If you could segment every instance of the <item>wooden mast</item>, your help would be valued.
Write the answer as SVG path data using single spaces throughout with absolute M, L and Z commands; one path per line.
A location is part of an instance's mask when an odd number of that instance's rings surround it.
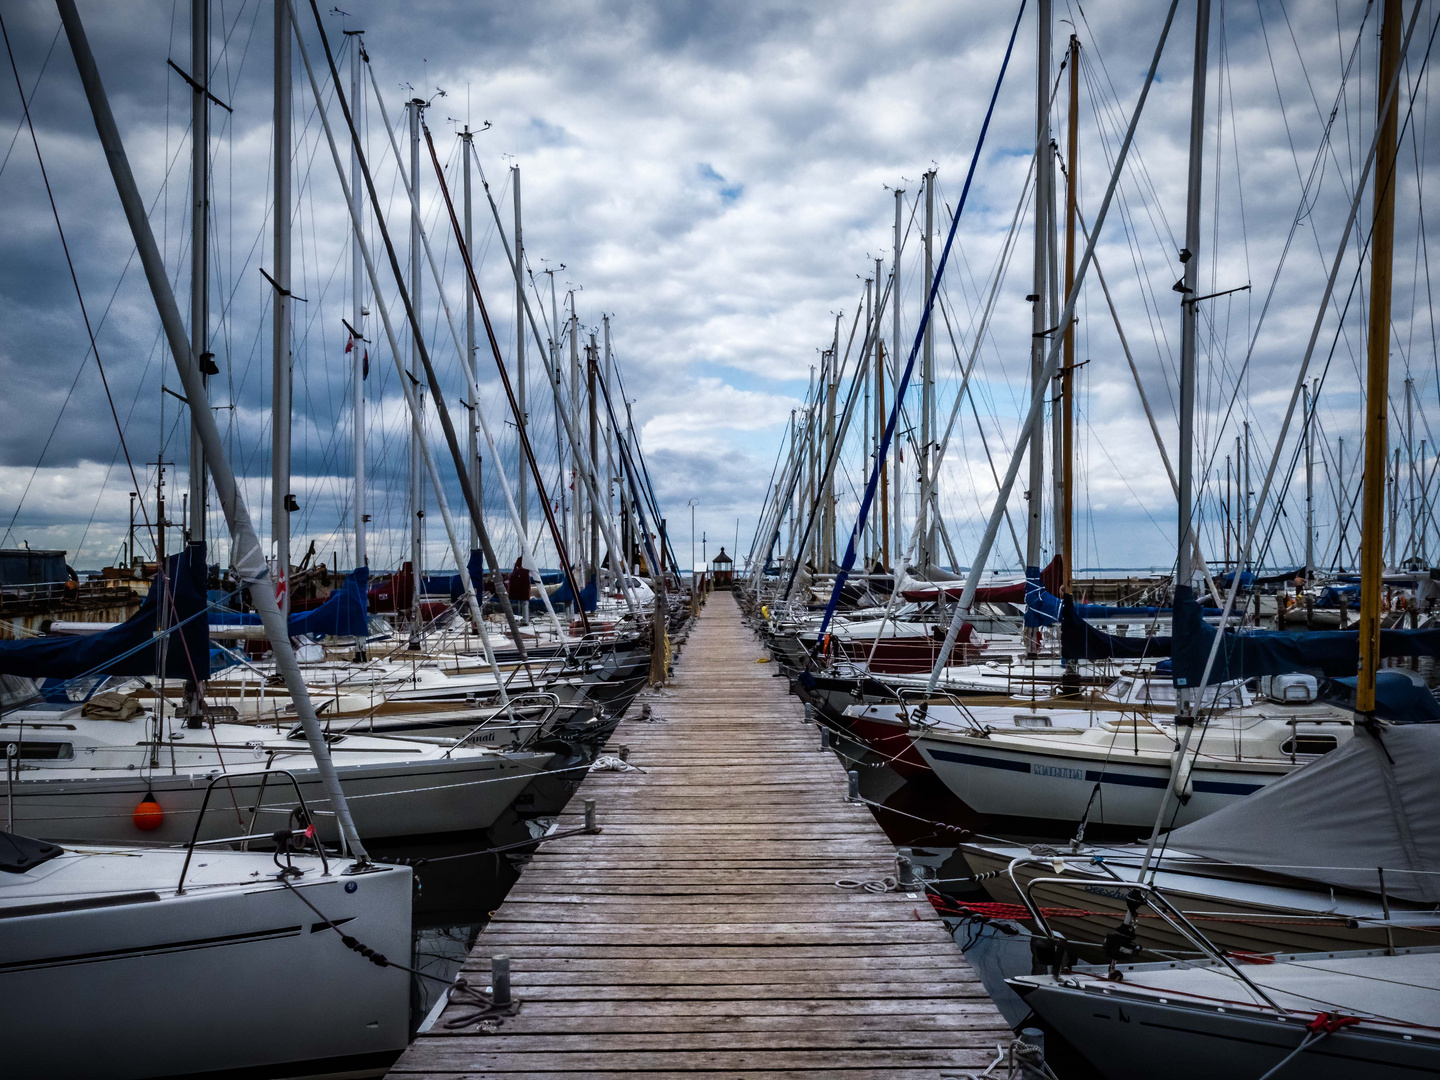
M 1061 385 L 1062 411 L 1062 446 L 1060 450 L 1062 466 L 1062 534 L 1058 539 L 1062 555 L 1063 591 L 1071 592 L 1073 568 L 1072 540 L 1073 536 L 1074 449 L 1073 376 L 1075 366 L 1074 319 L 1064 327 Z M 1079 38 L 1072 34 L 1070 39 L 1067 162 L 1066 236 L 1064 278 L 1065 296 L 1069 295 L 1074 283 L 1078 178 L 1078 76 Z
M 1364 462 L 1359 641 L 1359 665 L 1356 704 L 1357 713 L 1372 713 L 1375 706 L 1375 691 L 1380 655 L 1380 601 L 1383 555 L 1384 474 L 1387 454 L 1389 351 L 1394 225 L 1394 172 L 1396 153 L 1398 108 L 1388 106 L 1386 90 L 1394 80 L 1400 59 L 1401 0 L 1384 0 L 1377 85 L 1379 108 L 1376 152 L 1369 325 L 1367 339 L 1368 366 Z

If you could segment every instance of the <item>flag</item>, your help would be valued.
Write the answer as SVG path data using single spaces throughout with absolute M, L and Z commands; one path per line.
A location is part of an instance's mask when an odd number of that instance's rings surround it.
M 368 379 L 369 369 L 368 349 L 365 349 L 362 354 L 362 381 Z
M 344 351 L 348 354 L 353 351 L 354 343 L 354 336 L 350 335 L 347 340 L 347 343 Z
M 283 611 L 286 601 L 287 585 L 285 576 L 285 572 L 283 568 L 277 568 L 277 572 L 275 582 L 275 593 L 276 601 Z

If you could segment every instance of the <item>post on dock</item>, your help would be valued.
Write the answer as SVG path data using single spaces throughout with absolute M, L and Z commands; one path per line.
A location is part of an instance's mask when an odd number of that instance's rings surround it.
M 512 1000 L 510 962 L 508 955 L 498 954 L 491 959 L 491 992 L 492 1002 L 495 1007 L 502 1007 L 509 1006 Z

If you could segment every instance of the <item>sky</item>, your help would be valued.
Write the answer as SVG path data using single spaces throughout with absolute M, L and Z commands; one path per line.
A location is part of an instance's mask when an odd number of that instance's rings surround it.
M 482 168 L 509 239 L 518 163 L 529 295 L 541 338 L 548 338 L 551 276 L 562 310 L 571 291 L 582 342 L 608 327 L 647 467 L 681 562 L 694 550 L 748 549 L 772 474 L 821 353 L 838 334 L 848 388 L 864 336 L 865 279 L 892 275 L 897 188 L 903 190 L 899 343 L 908 357 L 922 303 L 921 175 L 935 170 L 935 259 L 957 208 L 1019 5 L 830 2 L 350 3 L 319 8 L 348 95 L 351 31 L 359 29 L 403 156 L 409 153 L 402 103 L 419 97 L 449 185 L 461 199 L 461 128 L 473 129 L 476 271 L 501 356 L 513 372 L 516 326 L 514 283 L 477 171 Z M 1368 196 L 1340 260 L 1334 300 L 1320 304 L 1374 127 L 1377 13 L 1363 1 L 1215 3 L 1208 56 L 1199 274 L 1202 294 L 1244 288 L 1202 305 L 1196 422 L 1202 544 L 1219 561 L 1247 489 L 1258 492 L 1319 314 L 1311 377 L 1325 373 L 1313 432 L 1316 561 L 1346 563 L 1362 431 Z M 12 73 L 0 73 L 0 521 L 4 546 L 63 547 L 82 569 L 119 560 L 137 487 L 153 518 L 156 455 L 165 460 L 171 518 L 185 488 L 189 423 L 174 371 L 54 8 L 42 2 L 4 4 L 4 23 L 100 355 L 93 356 Z M 1176 502 L 1126 356 L 1126 345 L 1171 460 L 1176 460 L 1179 300 L 1195 28 L 1193 3 L 1180 5 L 1095 254 L 1115 312 L 1092 271 L 1077 301 L 1076 558 L 1078 566 L 1163 567 L 1174 558 Z M 940 472 L 940 504 L 958 565 L 972 558 L 1028 397 L 1033 229 L 1027 178 L 1035 152 L 1037 4 L 1027 6 L 958 225 L 934 341 L 937 418 L 958 417 Z M 211 116 L 211 402 L 262 534 L 270 522 L 271 287 L 259 271 L 273 268 L 273 4 L 212 3 Z M 293 556 L 353 563 L 353 375 L 341 318 L 350 319 L 350 221 L 298 50 L 294 58 L 293 353 Z M 190 70 L 189 3 L 78 3 L 182 310 L 188 311 L 190 271 L 190 91 L 166 60 Z M 1423 0 L 1403 79 L 1391 365 L 1392 444 L 1402 448 L 1400 548 L 1409 545 L 1410 479 L 1422 491 L 1434 465 L 1430 427 L 1440 416 L 1424 213 L 1436 194 L 1427 51 L 1440 3 Z M 1166 16 L 1156 2 L 1055 2 L 1051 76 L 1056 79 L 1072 31 L 1081 39 L 1078 205 L 1091 224 Z M 374 299 L 368 297 L 367 476 L 371 566 L 390 568 L 406 556 L 409 423 Z M 517 546 L 496 474 L 518 472 L 516 433 L 482 329 L 476 355 L 481 408 L 497 439 L 498 457 L 482 449 L 483 505 L 502 560 Z M 360 127 L 399 262 L 409 267 L 410 213 L 373 92 L 367 91 Z M 1288 497 L 1272 531 L 1271 565 L 1304 560 L 1304 471 L 1295 421 L 1276 474 Z M 465 286 L 453 233 L 422 145 L 420 209 L 462 337 Z M 419 317 L 456 424 L 467 423 L 459 359 L 433 280 L 419 286 Z M 532 437 L 553 502 L 565 494 L 546 379 L 531 341 L 526 365 Z M 866 475 L 864 433 L 856 427 L 836 469 L 842 542 Z M 295 8 L 336 137 L 345 135 L 311 8 Z M 398 292 L 370 206 L 368 232 L 405 364 L 412 363 Z M 916 448 L 902 439 L 899 518 L 913 518 Z M 424 560 L 436 567 L 453 562 L 430 494 Z M 1064 147 L 1068 70 L 1050 105 L 1054 138 Z M 431 402 L 426 432 L 442 473 L 454 476 Z M 470 539 L 457 481 L 445 480 L 462 546 Z M 1250 481 L 1226 480 L 1226 454 L 1242 462 L 1248 424 Z M 919 391 L 911 390 L 899 427 L 919 439 Z M 1005 527 L 991 564 L 1018 565 L 1017 545 Z M 1012 250 L 977 347 L 982 311 L 1006 249 Z M 1413 449 L 1404 426 L 1406 374 L 1413 376 Z M 1023 468 L 1010 517 L 1023 530 Z M 884 348 L 894 352 L 893 304 L 884 314 Z M 962 370 L 975 357 L 968 395 L 956 408 Z

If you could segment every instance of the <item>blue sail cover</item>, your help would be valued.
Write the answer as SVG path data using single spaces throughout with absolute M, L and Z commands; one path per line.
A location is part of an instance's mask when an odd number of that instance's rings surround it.
M 309 611 L 290 615 L 289 631 L 292 636 L 305 635 L 317 636 L 362 637 L 368 635 L 368 567 L 359 567 L 348 576 L 340 588 L 336 590 L 318 607 Z
M 598 590 L 595 578 L 593 576 L 581 590 L 580 599 L 584 609 L 588 614 L 597 611 Z M 556 592 L 551 595 L 552 605 L 557 605 L 570 603 L 574 600 L 568 582 L 564 582 Z
M 1440 704 L 1426 686 L 1417 684 L 1403 672 L 1382 670 L 1377 674 L 1375 715 L 1381 719 L 1395 723 L 1432 723 L 1440 720 Z M 1329 696 L 1343 706 L 1354 707 L 1358 678 L 1350 677 L 1331 680 L 1332 691 Z
M 485 595 L 485 574 L 483 554 L 482 549 L 472 549 L 467 562 L 467 570 L 478 599 L 482 599 Z M 461 575 L 457 573 L 449 578 L 449 592 L 452 602 L 458 602 L 463 595 L 463 588 Z
M 1103 632 L 1087 623 L 1076 614 L 1076 606 L 1068 597 L 1060 602 L 1059 620 L 1061 636 L 1061 657 L 1066 662 L 1105 659 L 1135 659 L 1171 656 L 1172 638 L 1164 636 L 1121 637 Z
M 1027 567 L 1025 582 L 1026 609 L 1024 616 L 1024 626 L 1031 628 L 1053 627 L 1061 622 L 1061 599 L 1046 589 L 1042 579 L 1042 571 L 1037 567 Z M 1079 603 L 1072 603 L 1075 615 L 1083 619 L 1150 618 L 1170 614 L 1169 610 L 1156 607 L 1129 607 Z
M 0 673 L 39 679 L 67 679 L 101 675 L 150 676 L 204 680 L 210 668 L 208 629 L 205 617 L 207 572 L 204 543 L 197 543 L 166 559 L 163 571 L 152 580 L 150 590 L 135 615 L 110 629 L 89 636 L 55 636 L 0 642 Z M 162 597 L 167 601 L 166 623 L 172 627 L 167 634 L 158 635 Z M 161 643 L 166 641 L 164 671 L 160 666 Z
M 1297 672 L 1336 678 L 1356 675 L 1359 653 L 1358 629 L 1293 633 L 1278 631 L 1225 632 L 1208 681 L 1210 685 L 1237 679 Z M 1201 609 L 1188 585 L 1177 587 L 1172 629 L 1174 640 L 1172 657 L 1174 685 L 1181 687 L 1200 685 L 1217 630 L 1204 622 Z M 1440 629 L 1406 630 L 1381 630 L 1381 657 L 1420 656 L 1440 657 Z
M 319 636 L 362 637 L 368 635 L 368 568 L 361 567 L 351 573 L 339 589 L 334 590 L 320 606 L 307 612 L 291 613 L 287 628 L 291 637 L 304 635 Z M 260 625 L 261 620 L 257 614 L 222 610 L 211 612 L 208 621 L 210 626 Z

